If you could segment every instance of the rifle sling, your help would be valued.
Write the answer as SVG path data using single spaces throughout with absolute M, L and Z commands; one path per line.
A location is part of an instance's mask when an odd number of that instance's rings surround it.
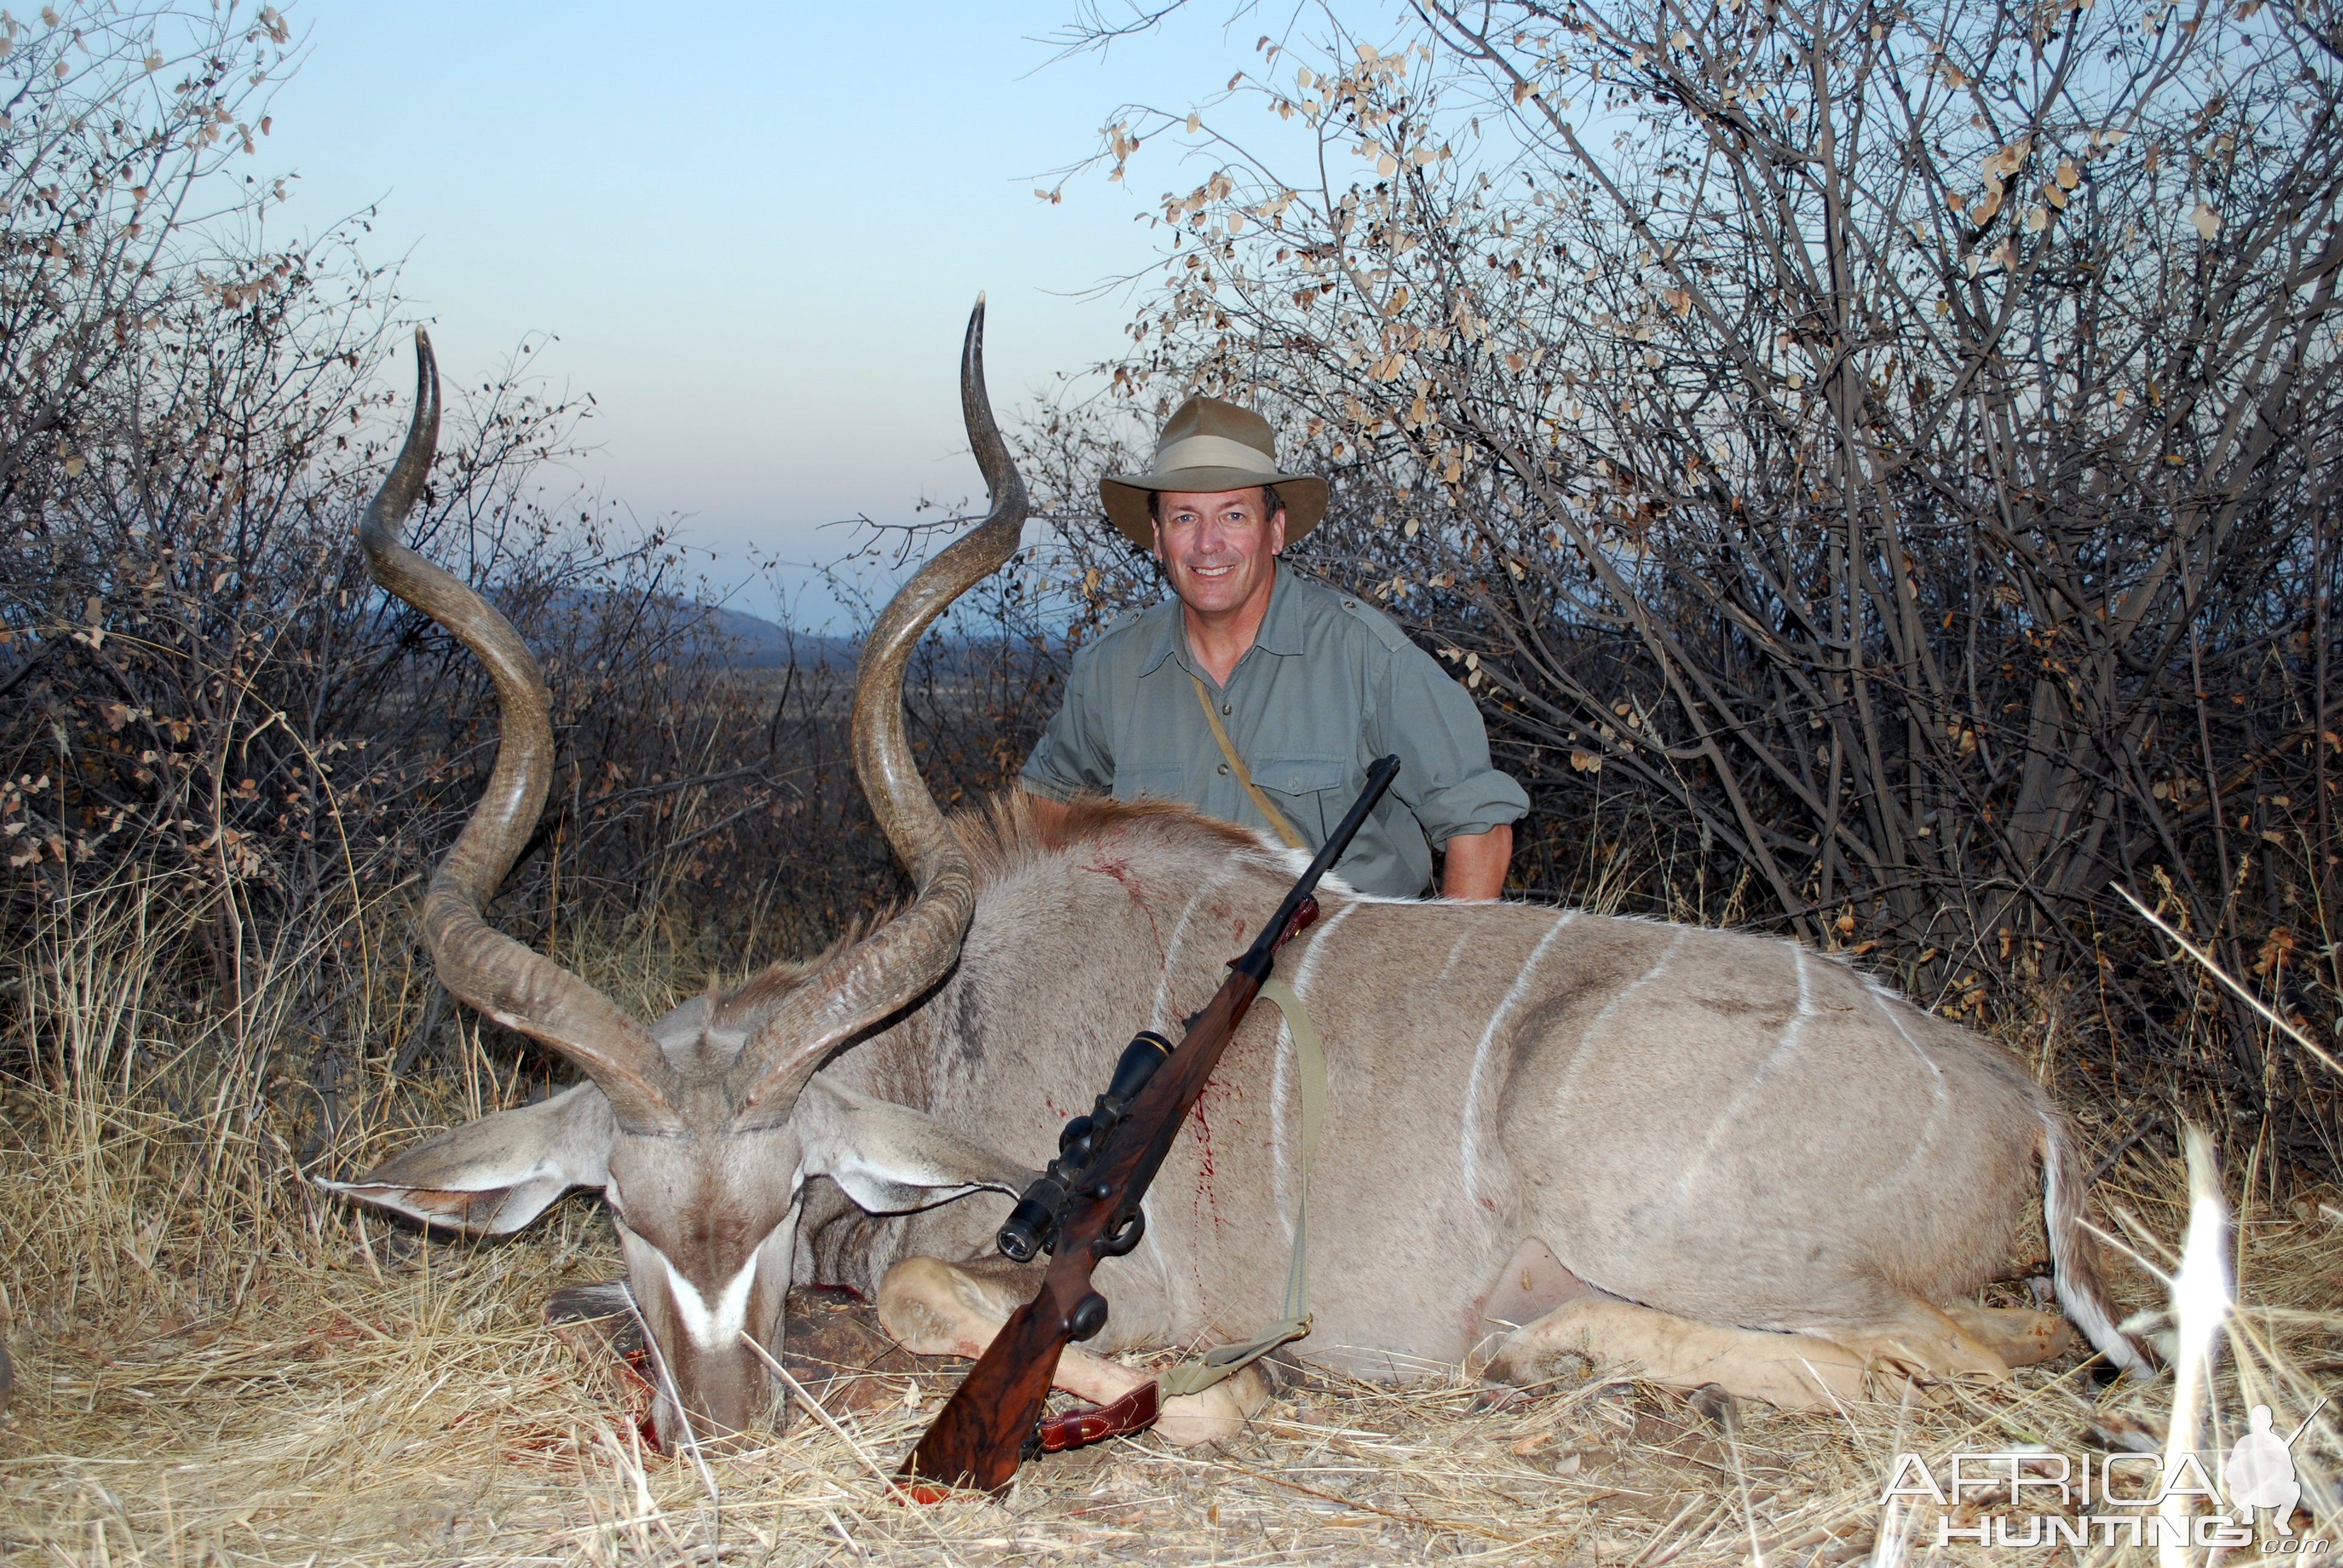
M 1299 997 L 1285 981 L 1273 978 L 1263 981 L 1258 995 L 1279 1008 L 1293 1043 L 1302 1112 L 1301 1185 L 1296 1209 L 1282 1317 L 1247 1339 L 1219 1345 L 1170 1369 L 1157 1380 L 1163 1397 L 1175 1397 L 1204 1392 L 1274 1349 L 1309 1333 L 1307 1240 L 1309 1184 L 1324 1114 L 1326 1097 L 1326 1070 L 1321 1037 Z
M 1253 780 L 1249 770 L 1228 735 L 1203 680 L 1192 672 L 1191 678 L 1212 734 L 1232 771 L 1257 809 L 1283 842 L 1292 849 L 1308 852 L 1311 847 Z

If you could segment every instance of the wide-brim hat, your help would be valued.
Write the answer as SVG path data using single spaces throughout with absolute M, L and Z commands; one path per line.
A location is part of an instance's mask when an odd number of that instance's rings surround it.
M 1212 493 L 1272 485 L 1277 487 L 1286 512 L 1285 538 L 1290 545 L 1314 528 L 1324 516 L 1329 489 L 1322 477 L 1279 471 L 1271 426 L 1262 416 L 1234 404 L 1202 395 L 1190 397 L 1169 417 L 1159 437 L 1151 470 L 1144 474 L 1107 476 L 1100 483 L 1101 497 L 1111 520 L 1142 550 L 1152 547 L 1153 534 L 1148 498 L 1150 492 Z

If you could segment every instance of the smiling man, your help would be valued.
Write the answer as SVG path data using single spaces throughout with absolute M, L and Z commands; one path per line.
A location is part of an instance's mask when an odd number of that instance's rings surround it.
M 1220 399 L 1192 397 L 1164 425 L 1151 473 L 1104 478 L 1101 495 L 1111 520 L 1160 563 L 1173 598 L 1123 619 L 1074 657 L 1064 704 L 1028 760 L 1021 780 L 1046 818 L 1080 793 L 1173 799 L 1314 851 L 1355 798 L 1374 759 L 1395 751 L 1403 764 L 1396 780 L 1334 870 L 1363 892 L 1415 897 L 1430 889 L 1437 852 L 1443 897 L 1485 900 L 1501 894 L 1512 849 L 1512 824 L 1529 804 L 1517 782 L 1492 767 L 1484 727 L 1469 694 L 1375 608 L 1282 565 L 1281 554 L 1322 519 L 1328 494 L 1322 478 L 1278 472 L 1272 433 L 1262 417 Z

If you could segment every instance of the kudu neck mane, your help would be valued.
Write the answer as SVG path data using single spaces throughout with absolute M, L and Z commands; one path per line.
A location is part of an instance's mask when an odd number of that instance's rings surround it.
M 1184 803 L 1164 800 L 1120 801 L 1096 797 L 1080 798 L 1055 824 L 1045 824 L 1022 790 L 993 797 L 982 810 L 957 814 L 950 819 L 954 833 L 975 867 L 980 890 L 1052 855 L 1089 841 L 1139 832 L 1157 840 L 1210 851 L 1262 848 L 1260 840 L 1244 829 L 1207 817 Z
M 956 812 L 948 820 L 950 830 L 974 867 L 980 899 L 986 890 L 1052 856 L 1086 842 L 1139 831 L 1161 842 L 1208 852 L 1254 849 L 1274 854 L 1245 829 L 1206 817 L 1184 803 L 1158 800 L 1126 802 L 1087 797 L 1072 804 L 1059 821 L 1045 823 L 1022 790 L 1013 790 L 991 797 L 981 808 Z M 711 981 L 711 1022 L 747 1019 L 760 1014 L 819 970 L 829 959 L 883 926 L 895 911 L 890 908 L 856 921 L 821 952 L 807 960 L 776 961 L 731 991 L 719 995 Z

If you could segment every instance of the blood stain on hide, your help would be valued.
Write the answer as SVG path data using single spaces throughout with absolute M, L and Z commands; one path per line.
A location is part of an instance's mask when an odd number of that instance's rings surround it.
M 1153 910 L 1144 890 L 1132 877 L 1128 859 L 1111 858 L 1102 849 L 1095 859 L 1081 867 L 1082 870 L 1109 877 L 1121 884 L 1134 904 L 1145 917 L 1160 952 L 1168 952 Z
M 1222 1223 L 1222 1217 L 1218 1209 L 1215 1184 L 1216 1164 L 1207 1105 L 1213 1096 L 1217 1085 L 1209 1081 L 1192 1109 L 1191 1116 L 1199 1149 L 1199 1170 L 1195 1210 L 1199 1219 L 1208 1215 L 1216 1232 Z

